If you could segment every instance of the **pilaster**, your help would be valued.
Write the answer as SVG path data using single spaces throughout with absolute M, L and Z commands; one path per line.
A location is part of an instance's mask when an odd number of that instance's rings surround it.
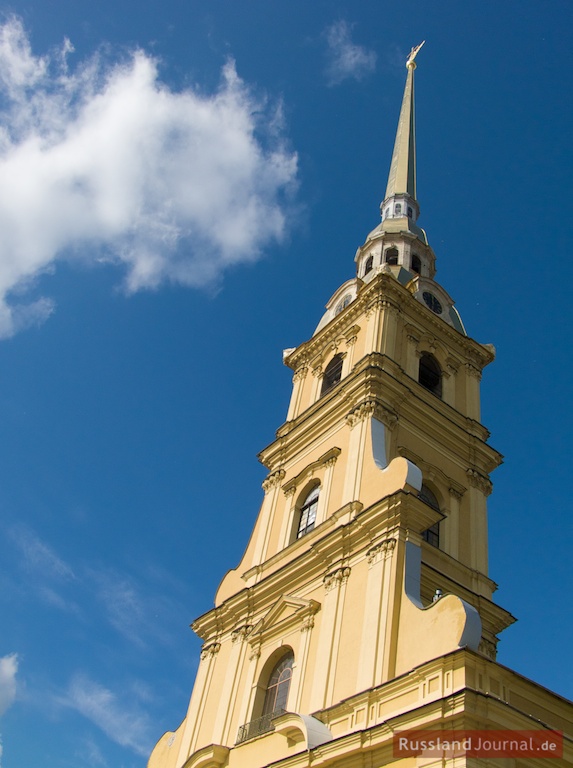
M 194 751 L 203 720 L 206 702 L 210 692 L 211 683 L 215 667 L 216 660 L 221 647 L 219 642 L 215 641 L 204 645 L 201 651 L 199 666 L 187 715 L 177 765 L 183 765 L 189 756 Z
M 243 666 L 248 646 L 246 640 L 251 626 L 244 624 L 233 631 L 231 637 L 231 650 L 228 656 L 224 681 L 220 691 L 221 701 L 229 703 L 225 706 L 219 707 L 213 727 L 212 744 L 225 744 L 229 739 L 229 731 L 240 682 L 243 670 Z
M 382 682 L 383 658 L 386 641 L 386 630 L 388 626 L 388 618 L 390 571 L 392 567 L 391 559 L 397 541 L 393 538 L 386 538 L 371 546 L 366 554 L 368 566 L 368 571 L 366 582 L 364 613 L 357 682 L 357 691 L 365 690 Z
M 303 365 L 297 369 L 292 378 L 293 384 L 293 390 L 287 415 L 287 421 L 291 420 L 297 416 L 301 409 L 301 403 L 304 384 L 308 371 L 307 365 Z
M 238 721 L 239 725 L 248 722 L 251 714 L 253 710 L 257 688 L 257 668 L 261 653 L 260 648 L 260 643 L 257 642 L 253 644 L 249 643 L 246 655 L 248 662 L 245 674 L 243 692 L 238 709 Z
M 263 562 L 267 555 L 271 533 L 274 527 L 274 523 L 280 492 L 280 485 L 285 475 L 284 469 L 279 469 L 268 476 L 263 482 L 262 487 L 265 492 L 265 496 L 261 510 L 258 526 L 257 537 L 254 553 L 254 562 Z
M 346 566 L 340 566 L 328 572 L 323 578 L 325 593 L 321 614 L 321 620 L 311 698 L 310 711 L 319 710 L 330 704 L 335 680 L 335 676 L 338 658 L 341 621 L 346 591 L 346 586 L 350 573 L 350 568 Z
M 481 371 L 470 363 L 465 364 L 466 376 L 466 409 L 468 417 L 473 419 L 479 421 L 481 417 L 480 410 L 480 394 L 479 390 L 481 378 Z

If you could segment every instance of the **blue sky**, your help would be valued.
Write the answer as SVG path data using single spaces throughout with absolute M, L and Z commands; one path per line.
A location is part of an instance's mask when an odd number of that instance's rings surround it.
M 50 768 L 142 768 L 156 738 L 179 723 L 187 706 L 200 646 L 187 624 L 210 607 L 222 574 L 238 562 L 258 511 L 264 470 L 255 459 L 285 418 L 291 384 L 280 352 L 309 338 L 332 292 L 353 274 L 355 249 L 379 220 L 405 76 L 404 60 L 411 46 L 425 39 L 417 73 L 418 175 L 421 222 L 438 257 L 438 280 L 454 298 L 471 337 L 496 345 L 498 358 L 482 378 L 482 414 L 493 445 L 505 455 L 490 498 L 490 575 L 500 586 L 495 599 L 520 620 L 501 636 L 499 661 L 565 696 L 573 696 L 571 665 L 564 661 L 571 645 L 571 397 L 570 200 L 572 196 L 572 8 L 569 2 L 413 1 L 407 6 L 387 2 L 178 0 L 150 3 L 59 1 L 4 4 L 0 44 L 0 475 L 0 766 L 22 768 L 39 763 Z

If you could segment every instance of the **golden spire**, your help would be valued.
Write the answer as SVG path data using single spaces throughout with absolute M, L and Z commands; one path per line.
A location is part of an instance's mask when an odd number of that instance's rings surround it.
M 416 67 L 415 58 L 425 41 L 421 43 L 412 49 L 408 57 L 406 64 L 408 72 L 401 109 L 386 192 L 385 200 L 398 195 L 406 195 L 416 201 L 416 163 L 415 140 L 414 95 L 414 71 Z

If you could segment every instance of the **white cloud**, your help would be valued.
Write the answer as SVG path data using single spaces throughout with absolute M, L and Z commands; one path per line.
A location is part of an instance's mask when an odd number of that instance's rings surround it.
M 16 677 L 18 669 L 18 659 L 17 654 L 11 654 L 0 658 L 0 716 L 4 714 L 13 703 L 16 696 Z
M 351 35 L 351 27 L 344 19 L 334 23 L 326 29 L 325 33 L 328 49 L 327 53 L 328 61 L 326 72 L 329 84 L 335 85 L 349 78 L 360 80 L 375 69 L 377 56 L 375 52 L 352 42 Z
M 153 742 L 153 728 L 151 720 L 147 714 L 131 701 L 129 707 L 124 706 L 112 691 L 82 675 L 78 675 L 71 681 L 65 703 L 79 712 L 98 727 L 113 741 L 123 746 L 131 749 L 136 753 L 146 757 L 150 754 Z
M 35 289 L 38 277 L 52 270 L 58 259 L 111 262 L 123 266 L 127 292 L 156 287 L 167 281 L 201 287 L 217 281 L 229 265 L 257 260 L 266 245 L 283 237 L 288 223 L 286 196 L 296 179 L 296 156 L 283 147 L 280 109 L 273 111 L 240 80 L 232 62 L 225 65 L 219 90 L 209 96 L 191 88 L 177 93 L 159 81 L 156 61 L 140 50 L 121 63 L 108 64 L 99 55 L 70 71 L 66 62 L 73 47 L 66 40 L 60 51 L 41 58 L 34 56 L 20 19 L 12 18 L 0 28 L 0 212 L 0 337 L 8 337 L 26 325 L 43 321 L 54 308 L 49 298 L 23 300 L 21 295 Z
M 107 768 L 108 764 L 98 744 L 92 738 L 87 738 L 82 741 L 81 748 L 76 751 L 76 759 L 94 768 Z
M 96 585 L 97 596 L 105 610 L 106 616 L 111 625 L 125 637 L 138 645 L 144 644 L 143 635 L 148 626 L 148 622 L 145 616 L 146 612 L 146 606 L 140 592 L 132 580 L 112 570 L 93 571 L 89 572 Z
M 49 606 L 77 616 L 81 616 L 81 609 L 71 598 L 69 594 L 70 585 L 77 586 L 78 580 L 72 568 L 56 553 L 52 547 L 41 539 L 33 530 L 23 525 L 16 525 L 7 531 L 15 545 L 19 554 L 18 563 L 24 573 L 18 584 L 20 588 L 25 585 L 34 596 Z
M 62 581 L 69 581 L 75 578 L 74 574 L 70 566 L 62 560 L 50 546 L 44 542 L 31 530 L 24 526 L 17 526 L 10 530 L 10 534 L 22 554 L 25 567 L 30 571 L 42 574 L 42 577 Z M 50 589 L 44 584 L 46 592 Z

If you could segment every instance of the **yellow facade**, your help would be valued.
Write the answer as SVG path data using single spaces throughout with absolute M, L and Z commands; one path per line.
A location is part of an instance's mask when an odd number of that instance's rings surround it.
M 242 561 L 222 579 L 213 608 L 192 625 L 205 643 L 187 715 L 177 731 L 163 735 L 149 761 L 149 768 L 262 768 L 266 766 L 380 766 L 393 761 L 404 767 L 433 763 L 428 757 L 392 757 L 392 738 L 397 731 L 414 728 L 558 729 L 573 737 L 573 705 L 495 663 L 497 636 L 514 618 L 491 600 L 496 585 L 488 578 L 486 499 L 491 490 L 490 474 L 502 459 L 488 443 L 488 430 L 480 423 L 479 388 L 482 369 L 494 359 L 493 347 L 469 339 L 450 297 L 435 280 L 435 257 L 423 231 L 416 225 L 414 121 L 414 54 L 408 60 L 408 74 L 387 193 L 381 207 L 382 221 L 356 253 L 357 276 L 336 291 L 314 336 L 284 356 L 293 373 L 293 390 L 287 420 L 259 457 L 268 470 L 262 507 Z M 281 708 L 269 704 L 275 673 Z M 556 764 L 573 763 L 571 743 L 566 737 L 564 758 Z M 506 765 L 535 765 L 538 759 L 505 759 Z M 454 764 L 487 764 L 487 760 L 457 757 Z

